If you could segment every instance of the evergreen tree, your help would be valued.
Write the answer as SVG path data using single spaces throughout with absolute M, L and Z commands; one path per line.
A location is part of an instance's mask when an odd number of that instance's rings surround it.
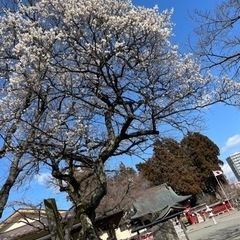
M 218 146 L 207 137 L 199 133 L 193 132 L 195 133 L 190 133 L 185 137 L 181 140 L 181 145 L 187 155 L 187 159 L 189 163 L 195 166 L 196 170 L 194 174 L 196 175 L 201 188 L 205 192 L 210 193 L 214 193 L 217 188 L 217 183 L 212 171 L 216 170 L 220 170 L 220 166 L 224 164 L 218 157 L 220 153 Z M 223 183 L 227 181 L 222 176 L 220 179 Z
M 159 140 L 155 142 L 154 153 L 152 158 L 148 159 L 148 161 L 137 165 L 138 170 L 154 185 L 158 185 L 163 183 L 167 183 L 177 192 L 183 194 L 192 194 L 194 195 L 201 191 L 195 175 L 193 173 L 195 170 L 195 166 L 190 164 L 187 160 L 184 152 L 179 143 L 172 139 L 166 138 L 161 141 Z
M 154 185 L 158 185 L 163 183 L 167 183 L 177 192 L 183 194 L 191 194 L 194 196 L 202 192 L 213 194 L 215 194 L 217 187 L 217 183 L 212 171 L 220 169 L 219 165 L 223 163 L 218 157 L 219 155 L 219 149 L 216 144 L 212 142 L 209 138 L 199 133 L 193 132 L 195 133 L 190 133 L 182 139 L 180 143 L 172 139 L 168 138 L 156 141 L 155 144 L 153 156 L 145 162 L 137 165 L 137 169 Z M 225 177 L 220 178 L 221 182 L 226 182 Z

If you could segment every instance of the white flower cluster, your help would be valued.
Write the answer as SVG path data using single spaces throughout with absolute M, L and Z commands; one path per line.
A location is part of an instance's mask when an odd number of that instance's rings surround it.
M 31 127 L 36 128 L 36 139 L 41 139 L 57 146 L 70 146 L 74 148 L 89 151 L 94 148 L 94 154 L 102 150 L 108 141 L 113 135 L 118 136 L 128 120 L 133 119 L 126 132 L 131 133 L 152 129 L 153 117 L 156 124 L 169 121 L 170 125 L 183 123 L 184 113 L 208 105 L 226 96 L 222 92 L 222 81 L 218 81 L 209 74 L 201 75 L 199 63 L 189 55 L 179 55 L 177 46 L 170 43 L 173 25 L 170 20 L 172 11 L 165 11 L 159 13 L 158 8 L 148 9 L 141 7 L 135 7 L 129 0 L 40 0 L 33 6 L 20 5 L 20 10 L 14 13 L 9 12 L 0 19 L 0 62 L 2 87 L 0 94 L 0 121 L 3 132 L 15 121 L 19 129 L 17 138 L 24 140 L 31 131 Z M 225 80 L 228 91 L 232 91 L 234 87 Z

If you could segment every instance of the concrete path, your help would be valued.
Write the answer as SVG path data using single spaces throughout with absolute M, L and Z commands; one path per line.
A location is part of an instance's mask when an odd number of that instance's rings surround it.
M 234 210 L 233 210 L 228 213 L 224 213 L 218 216 L 214 216 L 217 223 L 215 225 L 213 219 L 208 219 L 207 221 L 193 225 L 187 227 L 187 233 L 190 240 L 240 240 L 240 211 Z

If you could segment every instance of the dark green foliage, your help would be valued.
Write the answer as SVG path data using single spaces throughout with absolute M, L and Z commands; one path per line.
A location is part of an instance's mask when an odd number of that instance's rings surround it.
M 141 163 L 137 165 L 137 169 L 154 185 L 158 185 L 163 183 L 167 183 L 177 192 L 183 194 L 191 194 L 194 196 L 202 192 L 214 194 L 217 187 L 217 183 L 213 174 L 212 171 L 220 169 L 219 164 L 223 163 L 218 159 L 219 153 L 219 148 L 207 137 L 199 133 L 190 133 L 185 137 L 184 137 L 180 143 L 170 138 L 166 138 L 155 142 L 154 153 L 152 158 L 148 159 L 145 163 Z M 225 181 L 224 177 L 221 181 Z
M 211 193 L 215 192 L 217 187 L 217 183 L 214 176 L 212 172 L 214 170 L 218 170 L 221 168 L 218 166 L 223 164 L 223 162 L 217 158 L 220 154 L 218 146 L 214 143 L 207 137 L 199 133 L 190 133 L 181 141 L 181 145 L 185 152 L 187 156 L 188 161 L 195 166 L 197 170 L 196 173 L 198 176 L 198 180 L 202 190 L 205 192 Z M 225 178 L 220 179 L 224 182 Z

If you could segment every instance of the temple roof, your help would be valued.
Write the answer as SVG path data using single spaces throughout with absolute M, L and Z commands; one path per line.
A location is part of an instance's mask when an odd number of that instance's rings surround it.
M 166 184 L 163 184 L 158 186 L 150 188 L 145 190 L 143 194 L 139 197 L 136 200 L 133 204 L 134 212 L 136 213 L 130 219 L 134 219 L 142 217 L 150 213 L 162 212 L 166 211 L 166 209 L 172 208 L 175 206 L 177 206 L 182 202 L 190 198 L 191 196 L 192 195 L 183 196 L 179 195 L 173 191 L 173 189 Z

